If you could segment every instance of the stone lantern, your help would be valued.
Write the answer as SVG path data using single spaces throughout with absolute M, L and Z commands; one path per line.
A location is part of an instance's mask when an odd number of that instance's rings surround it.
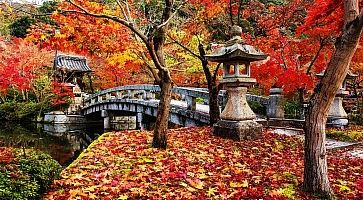
M 346 112 L 343 107 L 343 100 L 344 96 L 348 95 L 349 93 L 346 89 L 346 85 L 348 80 L 352 80 L 359 76 L 353 73 L 349 70 L 346 77 L 343 82 L 335 97 L 331 106 L 328 113 L 328 117 L 327 122 L 333 126 L 338 127 L 343 127 L 348 125 L 348 116 Z M 325 73 L 325 71 L 322 72 L 316 75 L 321 80 Z
M 213 52 L 205 57 L 210 61 L 217 62 L 223 64 L 223 78 L 220 82 L 227 91 L 228 95 L 228 101 L 221 115 L 221 120 L 214 124 L 214 128 L 213 131 L 215 135 L 230 138 L 237 140 L 260 138 L 262 131 L 262 126 L 255 121 L 256 116 L 255 115 L 249 106 L 246 99 L 247 87 L 253 85 L 256 81 L 255 79 L 250 77 L 250 63 L 254 61 L 266 60 L 267 56 L 259 50 L 250 45 L 247 45 L 241 38 L 242 28 L 238 26 L 233 26 L 231 29 L 232 38 L 224 44 L 219 46 Z

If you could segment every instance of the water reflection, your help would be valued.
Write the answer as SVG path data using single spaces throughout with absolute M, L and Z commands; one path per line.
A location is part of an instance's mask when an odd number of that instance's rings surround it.
M 24 147 L 29 148 L 34 148 L 48 153 L 62 165 L 65 166 L 69 164 L 95 139 L 104 132 L 103 125 L 102 123 L 83 124 L 74 125 L 66 124 L 50 124 L 28 123 L 4 122 L 0 122 L 0 146 Z M 133 121 L 126 123 L 112 123 L 112 130 L 136 129 L 136 125 Z

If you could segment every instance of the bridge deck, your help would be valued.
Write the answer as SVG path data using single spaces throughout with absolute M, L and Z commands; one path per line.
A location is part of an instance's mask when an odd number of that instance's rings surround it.
M 209 105 L 198 104 L 197 102 L 196 107 L 196 111 L 208 114 L 209 112 Z M 187 102 L 184 101 L 172 100 L 171 103 L 172 106 L 184 107 L 186 110 L 187 106 Z

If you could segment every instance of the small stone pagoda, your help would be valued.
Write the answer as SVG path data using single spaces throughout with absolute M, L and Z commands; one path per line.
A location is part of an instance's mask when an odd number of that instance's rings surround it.
M 206 56 L 209 61 L 217 62 L 223 64 L 223 72 L 224 70 L 223 78 L 220 82 L 227 91 L 228 95 L 228 100 L 224 110 L 221 114 L 221 120 L 214 124 L 214 128 L 213 133 L 218 136 L 229 138 L 236 140 L 251 139 L 260 138 L 262 131 L 262 126 L 255 121 L 256 116 L 249 106 L 246 99 L 247 88 L 255 83 L 255 79 L 250 77 L 250 63 L 256 61 L 264 60 L 268 57 L 259 50 L 252 46 L 245 43 L 241 38 L 242 28 L 238 26 L 233 26 L 231 29 L 231 34 L 232 38 L 224 44 L 218 46 L 211 54 Z
M 336 127 L 342 127 L 347 126 L 349 122 L 348 120 L 348 116 L 343 106 L 343 98 L 350 93 L 346 90 L 346 85 L 348 80 L 352 80 L 359 76 L 353 73 L 349 70 L 346 77 L 343 82 L 335 97 L 333 102 L 329 110 L 328 115 L 327 124 Z M 325 71 L 315 75 L 321 80 L 325 73 Z

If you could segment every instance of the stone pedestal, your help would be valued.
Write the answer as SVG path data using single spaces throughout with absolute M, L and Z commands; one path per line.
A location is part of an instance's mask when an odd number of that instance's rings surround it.
M 346 112 L 343 107 L 343 96 L 347 95 L 348 93 L 347 91 L 340 89 L 337 94 L 330 108 L 328 115 L 328 120 L 327 122 L 331 124 L 333 126 L 338 127 L 347 126 L 349 121 L 348 120 L 348 116 Z
M 282 89 L 280 88 L 271 88 L 270 91 L 269 99 L 267 109 L 267 116 L 270 118 L 276 118 L 283 119 L 284 117 L 284 104 L 283 100 Z
M 101 117 L 103 118 L 104 126 L 104 130 L 110 130 L 111 128 L 111 122 L 109 113 L 105 110 L 102 110 L 101 113 Z
M 136 118 L 136 129 L 140 130 L 144 130 L 146 128 L 142 125 L 144 125 L 143 122 L 143 113 L 137 113 Z
M 215 135 L 225 138 L 233 139 L 238 141 L 245 140 L 257 139 L 261 137 L 262 129 L 262 125 L 259 124 L 255 121 L 253 120 L 237 121 L 221 120 L 214 124 L 213 127 L 214 131 L 213 131 Z
M 221 114 L 221 120 L 216 123 L 213 127 L 213 131 L 214 135 L 226 138 L 234 139 L 239 141 L 247 139 L 248 140 L 253 139 L 260 138 L 262 134 L 262 125 L 258 124 L 255 120 L 256 116 L 255 115 L 249 106 L 246 99 L 247 87 L 242 86 L 237 86 L 234 84 L 230 84 L 226 83 L 226 88 L 228 92 L 228 100 L 225 108 Z

